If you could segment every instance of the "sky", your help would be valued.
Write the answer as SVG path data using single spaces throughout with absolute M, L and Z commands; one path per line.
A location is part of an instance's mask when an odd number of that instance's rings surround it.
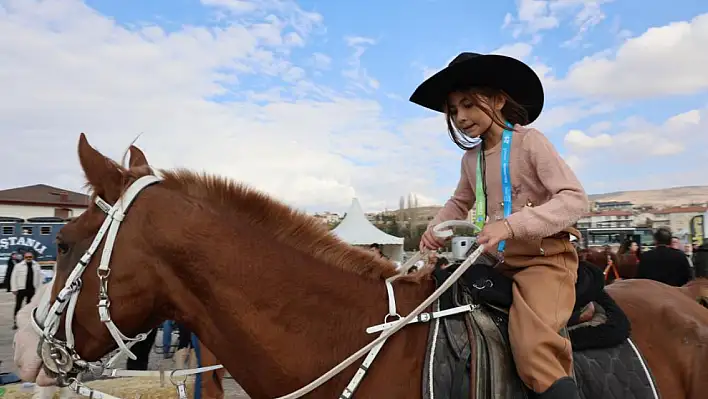
M 5 153 L 5 167 L 0 179 L 0 189 L 43 183 L 80 192 L 84 179 L 76 151 L 80 132 L 85 132 L 90 143 L 107 156 L 119 161 L 134 139 L 155 168 L 183 167 L 233 177 L 308 212 L 345 211 L 354 196 L 367 211 L 397 208 L 400 196 L 415 192 L 421 205 L 444 203 L 458 182 L 462 152 L 448 138 L 443 116 L 407 101 L 416 86 L 462 51 L 511 55 L 528 63 L 542 78 L 547 99 L 541 116 L 533 125 L 547 135 L 590 193 L 708 184 L 703 158 L 708 140 L 708 10 L 703 0 L 553 0 L 425 0 L 347 1 L 311 0 L 0 0 L 0 142 Z

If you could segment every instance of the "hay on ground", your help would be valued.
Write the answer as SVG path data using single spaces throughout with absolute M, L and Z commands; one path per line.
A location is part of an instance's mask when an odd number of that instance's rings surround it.
M 124 399 L 174 399 L 178 398 L 177 389 L 170 381 L 166 376 L 164 387 L 161 387 L 159 378 L 149 377 L 127 377 L 90 381 L 84 385 L 97 390 Z M 5 390 L 4 397 L 18 399 L 32 399 L 34 389 L 22 389 L 22 384 L 13 384 L 4 386 Z M 193 387 L 194 385 L 194 377 L 190 377 L 186 382 L 188 397 L 193 399 L 194 395 Z M 59 393 L 54 394 L 54 399 L 59 399 Z M 83 396 L 76 395 L 79 399 Z

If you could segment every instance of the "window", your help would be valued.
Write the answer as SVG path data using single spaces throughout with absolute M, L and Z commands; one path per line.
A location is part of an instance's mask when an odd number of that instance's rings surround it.
M 22 226 L 22 235 L 32 235 L 33 233 L 33 227 L 31 226 Z
M 15 226 L 2 226 L 2 234 L 5 235 L 13 235 L 15 231 Z
M 40 235 L 50 235 L 52 232 L 51 226 L 41 226 L 40 229 Z

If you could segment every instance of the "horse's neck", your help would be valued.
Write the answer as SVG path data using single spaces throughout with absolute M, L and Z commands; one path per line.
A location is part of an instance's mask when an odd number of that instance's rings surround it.
M 168 272 L 161 273 L 173 306 L 176 319 L 184 322 L 225 365 L 229 371 L 249 393 L 272 397 L 294 391 L 330 369 L 376 337 L 365 333 L 367 327 L 382 323 L 387 312 L 387 297 L 384 281 L 361 276 L 325 263 L 291 247 L 272 245 L 253 237 L 245 237 L 236 244 L 224 239 L 235 235 L 216 235 L 204 237 L 203 241 L 223 250 L 206 252 L 205 258 L 171 266 Z M 400 314 L 407 314 L 424 299 L 431 286 L 403 282 L 394 286 Z M 350 373 L 339 377 L 352 378 Z M 249 255 L 233 257 L 234 253 Z

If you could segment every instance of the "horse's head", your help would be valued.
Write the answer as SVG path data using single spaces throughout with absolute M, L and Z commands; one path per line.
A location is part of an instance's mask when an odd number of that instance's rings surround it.
M 85 370 L 88 362 L 98 360 L 116 347 L 132 356 L 125 344 L 133 337 L 143 338 L 145 330 L 161 321 L 150 317 L 158 303 L 160 285 L 151 264 L 157 260 L 145 244 L 151 218 L 143 204 L 150 201 L 150 185 L 156 181 L 142 152 L 131 145 L 129 168 L 124 168 L 92 148 L 82 133 L 78 149 L 80 163 L 92 192 L 92 203 L 84 213 L 63 227 L 57 236 L 58 259 L 51 297 L 51 309 L 46 315 L 38 314 L 34 317 L 42 332 L 40 354 L 47 374 L 63 376 Z

